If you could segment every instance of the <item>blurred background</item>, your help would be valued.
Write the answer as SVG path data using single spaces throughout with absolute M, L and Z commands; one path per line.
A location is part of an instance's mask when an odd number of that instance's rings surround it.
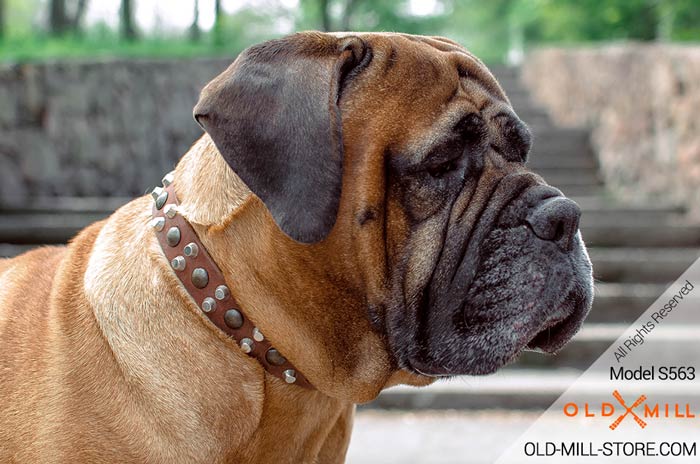
M 423 389 L 395 388 L 360 409 L 349 457 L 351 463 L 493 462 L 492 452 L 523 430 L 647 308 L 650 303 L 700 255 L 700 33 L 700 0 L 424 0 L 170 0 L 0 0 L 0 256 L 12 256 L 41 244 L 63 244 L 81 228 L 104 217 L 131 198 L 149 192 L 202 132 L 190 116 L 201 87 L 229 65 L 247 45 L 302 29 L 394 31 L 447 36 L 461 43 L 486 62 L 506 91 L 517 113 L 532 129 L 535 141 L 528 164 L 583 207 L 582 232 L 590 251 L 597 281 L 594 308 L 582 332 L 557 357 L 525 352 L 520 360 L 492 377 L 455 379 Z M 588 389 L 608 388 L 592 382 Z

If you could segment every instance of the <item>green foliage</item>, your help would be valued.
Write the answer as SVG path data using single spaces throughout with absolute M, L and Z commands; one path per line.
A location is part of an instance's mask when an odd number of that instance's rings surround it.
M 490 62 L 503 62 L 513 49 L 541 44 L 573 44 L 615 40 L 657 40 L 700 41 L 700 0 L 437 0 L 437 7 L 432 14 L 418 16 L 411 14 L 410 0 L 300 0 L 297 8 L 292 10 L 275 0 L 269 0 L 264 8 L 249 6 L 228 15 L 222 12 L 214 28 L 209 31 L 202 31 L 195 41 L 188 28 L 176 34 L 164 35 L 156 31 L 140 31 L 138 40 L 128 41 L 120 40 L 118 31 L 104 24 L 85 25 L 79 34 L 72 34 L 59 38 L 50 38 L 46 22 L 50 0 L 0 0 L 5 2 L 5 25 L 3 37 L 0 41 L 0 59 L 19 60 L 48 58 L 115 55 L 126 56 L 200 56 L 236 53 L 252 43 L 280 35 L 281 31 L 317 29 L 342 30 L 391 31 L 431 35 L 444 35 L 461 42 L 477 55 Z

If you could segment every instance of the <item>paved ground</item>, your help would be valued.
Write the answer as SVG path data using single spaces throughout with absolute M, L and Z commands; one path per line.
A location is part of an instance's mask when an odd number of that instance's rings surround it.
M 371 411 L 365 410 L 357 412 L 352 439 L 346 464 L 422 464 L 493 463 L 507 444 L 514 442 L 539 416 L 538 412 L 527 412 L 499 410 L 493 411 L 434 411 L 418 413 L 414 412 Z
M 668 462 L 696 464 L 700 461 L 697 453 L 700 424 L 697 420 L 671 419 L 649 419 L 649 427 L 643 430 L 630 419 L 613 432 L 608 429 L 609 417 L 595 421 L 584 417 L 569 419 L 558 413 L 542 416 L 536 411 L 521 412 L 512 410 L 395 412 L 389 411 L 366 410 L 358 412 L 346 464 L 494 464 L 538 464 L 585 463 L 664 464 Z M 540 443 L 581 443 L 586 451 L 589 441 L 599 448 L 603 442 L 616 442 L 630 446 L 641 443 L 653 443 L 658 451 L 661 442 L 695 445 L 695 455 L 666 457 L 633 455 L 606 457 L 579 456 L 573 457 L 552 456 L 547 458 L 536 456 L 526 457 L 522 455 L 521 446 L 526 441 Z M 512 454 L 501 457 L 513 445 Z

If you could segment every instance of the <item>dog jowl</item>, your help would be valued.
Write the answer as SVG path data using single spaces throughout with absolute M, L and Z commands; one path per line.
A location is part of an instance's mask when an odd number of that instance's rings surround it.
M 484 65 L 462 47 L 446 39 L 393 34 L 300 34 L 251 48 L 206 88 L 194 114 L 235 172 L 262 199 L 281 230 L 299 243 L 355 252 L 351 269 L 324 269 L 325 274 L 344 273 L 340 279 L 359 287 L 372 328 L 382 335 L 395 368 L 428 377 L 490 373 L 514 359 L 525 347 L 555 353 L 578 331 L 592 303 L 592 270 L 579 230 L 580 207 L 525 166 L 532 141 L 529 130 L 513 110 L 506 95 Z

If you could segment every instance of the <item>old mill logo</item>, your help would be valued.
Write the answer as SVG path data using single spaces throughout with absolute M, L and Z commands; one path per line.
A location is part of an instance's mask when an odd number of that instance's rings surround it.
M 690 404 L 668 403 L 662 403 L 650 404 L 646 395 L 641 395 L 628 405 L 617 389 L 612 394 L 617 404 L 610 402 L 601 402 L 599 412 L 594 411 L 594 406 L 588 403 L 579 404 L 572 402 L 566 403 L 563 407 L 564 414 L 568 417 L 576 417 L 580 415 L 587 417 L 611 417 L 614 421 L 608 426 L 612 430 L 617 429 L 620 424 L 629 417 L 642 429 L 647 428 L 647 419 L 692 419 L 696 417 L 690 408 Z

